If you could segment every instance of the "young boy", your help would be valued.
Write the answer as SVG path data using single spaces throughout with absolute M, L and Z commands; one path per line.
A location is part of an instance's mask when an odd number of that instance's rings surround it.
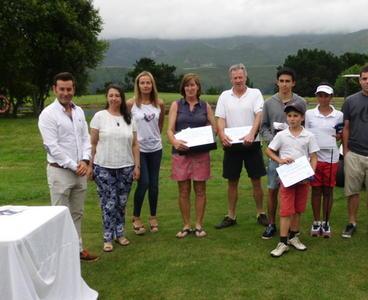
M 322 145 L 325 141 L 317 139 L 320 149 L 317 153 L 318 160 L 314 180 L 311 181 L 312 191 L 312 207 L 314 220 L 310 230 L 311 236 L 315 237 L 322 236 L 328 239 L 331 235 L 331 229 L 328 221 L 331 212 L 333 197 L 333 188 L 336 184 L 336 178 L 339 156 L 339 151 L 336 144 L 336 139 L 340 138 L 341 134 L 336 132 L 335 127 L 343 123 L 343 113 L 337 110 L 330 104 L 333 96 L 333 88 L 326 83 L 321 83 L 317 88 L 315 93 L 319 104 L 313 109 L 307 110 L 305 118 L 305 128 L 314 132 L 317 130 L 321 132 L 326 131 L 326 133 L 331 134 L 331 131 L 334 137 L 331 145 Z M 323 198 L 323 222 L 321 222 L 321 198 Z
M 293 102 L 284 107 L 289 128 L 277 133 L 269 145 L 266 151 L 267 156 L 281 165 L 292 163 L 294 160 L 303 156 L 309 157 L 312 168 L 315 170 L 317 163 L 317 152 L 319 148 L 313 134 L 304 129 L 301 124 L 304 119 L 304 115 L 306 110 L 304 105 L 299 102 Z M 296 235 L 299 231 L 300 223 L 300 216 L 304 211 L 306 206 L 308 194 L 309 184 L 307 180 L 304 180 L 286 189 L 281 182 L 280 188 L 280 241 L 275 249 L 271 252 L 271 256 L 275 257 L 279 257 L 289 250 L 288 244 L 301 251 L 308 249 L 299 239 Z

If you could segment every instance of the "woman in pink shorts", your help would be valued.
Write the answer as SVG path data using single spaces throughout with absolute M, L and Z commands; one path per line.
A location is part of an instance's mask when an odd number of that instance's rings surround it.
M 172 172 L 171 179 L 178 181 L 179 199 L 179 207 L 182 215 L 183 223 L 183 229 L 177 233 L 176 238 L 184 238 L 193 231 L 191 227 L 190 213 L 191 209 L 190 196 L 192 181 L 195 195 L 195 202 L 196 219 L 194 232 L 197 237 L 203 237 L 207 235 L 203 228 L 203 222 L 206 203 L 206 182 L 210 177 L 210 156 L 208 151 L 192 153 L 182 140 L 177 140 L 174 135 L 178 132 L 189 127 L 192 128 L 210 125 L 216 132 L 214 116 L 210 105 L 200 99 L 201 91 L 201 86 L 198 75 L 190 73 L 183 76 L 180 88 L 180 92 L 183 98 L 173 102 L 170 108 L 169 115 L 169 123 L 167 132 L 169 140 L 172 145 Z

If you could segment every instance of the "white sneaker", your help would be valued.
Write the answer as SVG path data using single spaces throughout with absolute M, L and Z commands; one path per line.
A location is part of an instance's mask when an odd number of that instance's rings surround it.
M 283 244 L 285 243 L 279 242 L 276 248 L 270 252 L 271 256 L 275 257 L 279 257 L 283 255 L 283 253 L 289 251 L 289 249 L 288 245 Z
M 289 240 L 288 243 L 288 244 L 292 246 L 296 249 L 300 251 L 304 251 L 308 249 L 307 248 L 303 243 L 302 244 L 298 237 L 295 236 L 295 237 Z

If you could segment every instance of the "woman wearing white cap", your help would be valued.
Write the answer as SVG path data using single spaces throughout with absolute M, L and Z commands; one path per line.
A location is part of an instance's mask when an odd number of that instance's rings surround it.
M 307 110 L 305 117 L 305 128 L 315 134 L 320 150 L 317 152 L 318 160 L 314 178 L 311 182 L 312 190 L 312 207 L 314 220 L 311 229 L 311 236 L 322 236 L 328 239 L 331 235 L 331 229 L 328 221 L 331 213 L 333 194 L 333 188 L 336 183 L 336 175 L 339 157 L 339 151 L 335 142 L 341 138 L 341 134 L 337 128 L 343 123 L 343 116 L 342 112 L 336 110 L 331 104 L 334 92 L 332 87 L 327 83 L 322 83 L 318 85 L 315 93 L 318 103 L 314 109 Z M 323 203 L 322 208 L 323 214 L 321 223 L 321 202 Z

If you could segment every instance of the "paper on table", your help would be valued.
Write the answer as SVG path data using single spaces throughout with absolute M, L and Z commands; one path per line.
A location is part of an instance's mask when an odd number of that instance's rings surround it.
M 313 133 L 315 136 L 317 143 L 321 150 L 322 149 L 334 149 L 336 146 L 336 139 L 335 134 L 336 136 L 336 130 L 333 128 L 308 128 L 307 130 Z
M 306 156 L 302 156 L 294 161 L 293 163 L 289 164 L 284 164 L 277 168 L 276 169 L 280 179 L 285 187 L 288 187 L 314 175 L 314 172 Z
M 231 144 L 239 143 L 243 143 L 243 140 L 240 139 L 243 138 L 251 131 L 252 127 L 253 126 L 242 126 L 244 127 L 239 127 L 225 128 L 224 131 L 225 135 L 227 135 L 231 140 Z
M 185 146 L 191 147 L 209 144 L 214 143 L 214 139 L 213 134 L 212 127 L 213 126 L 209 125 L 207 126 L 192 128 L 187 128 L 179 132 L 174 135 L 176 139 L 185 141 L 186 142 Z

